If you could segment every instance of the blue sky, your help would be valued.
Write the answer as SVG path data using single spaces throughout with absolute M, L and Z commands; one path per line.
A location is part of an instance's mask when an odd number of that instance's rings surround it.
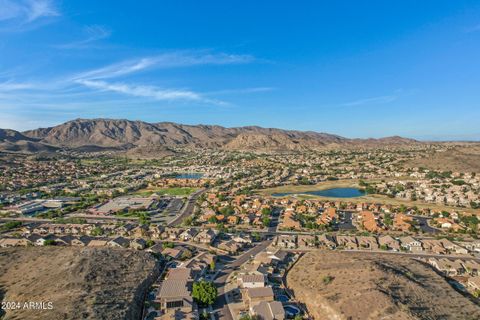
M 377 137 L 397 135 L 422 139 L 457 139 L 480 140 L 480 1 L 407 0 L 385 1 L 187 1 L 0 0 L 0 127 L 21 130 L 54 125 L 76 118 L 94 118 L 99 117 L 137 119 L 151 122 L 170 121 L 191 124 L 217 124 L 227 126 L 257 125 L 269 127 L 327 132 L 349 137 Z

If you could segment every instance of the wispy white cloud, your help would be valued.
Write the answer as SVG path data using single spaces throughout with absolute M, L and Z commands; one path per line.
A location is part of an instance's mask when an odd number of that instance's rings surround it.
M 34 87 L 33 84 L 27 83 L 18 83 L 10 81 L 5 82 L 1 83 L 0 84 L 0 92 L 4 92 L 15 91 L 19 90 L 30 89 Z
M 60 14 L 54 3 L 50 0 L 0 0 L 0 22 L 9 22 L 21 24 L 31 23 L 39 19 L 47 17 L 59 16 Z
M 98 90 L 115 92 L 138 97 L 144 97 L 159 100 L 183 100 L 194 101 L 219 105 L 227 105 L 227 103 L 222 101 L 206 98 L 205 95 L 193 91 L 180 89 L 167 89 L 149 85 L 113 82 L 105 80 L 118 78 L 136 73 L 153 69 L 183 67 L 202 65 L 221 65 L 246 63 L 254 61 L 254 57 L 249 55 L 237 55 L 221 53 L 213 53 L 202 51 L 179 51 L 177 52 L 170 52 L 154 56 L 125 61 L 74 75 L 70 80 L 75 83 Z M 242 89 L 244 93 L 270 90 L 270 88 L 250 88 L 248 89 Z
M 25 12 L 27 17 L 27 21 L 30 22 L 34 21 L 40 18 L 47 17 L 58 16 L 59 12 L 58 11 L 51 0 L 29 0 L 25 2 L 27 4 Z
M 131 103 L 139 102 L 150 103 L 157 101 L 191 103 L 220 106 L 231 106 L 230 103 L 217 99 L 216 96 L 224 94 L 245 94 L 275 90 L 269 87 L 258 87 L 222 90 L 214 92 L 200 92 L 186 88 L 158 86 L 150 80 L 146 83 L 129 77 L 141 72 L 148 72 L 155 68 L 170 68 L 203 65 L 220 65 L 246 63 L 255 60 L 252 56 L 205 52 L 206 51 L 183 51 L 179 52 L 171 52 L 149 57 L 128 60 L 72 75 L 68 75 L 46 81 L 28 82 L 17 82 L 13 80 L 19 78 L 14 74 L 8 73 L 3 77 L 4 83 L 0 77 L 0 102 L 5 107 L 22 106 L 27 109 L 36 107 L 51 109 L 59 106 L 64 109 L 66 104 L 71 105 L 71 101 L 91 106 L 100 101 L 105 105 L 114 99 L 122 98 Z M 125 99 L 125 97 L 138 98 L 136 99 Z
M 76 75 L 73 79 L 102 79 L 113 78 L 130 74 L 148 69 L 157 68 L 166 68 L 185 67 L 201 65 L 216 65 L 241 64 L 253 62 L 256 59 L 250 55 L 238 55 L 222 53 L 206 53 L 202 51 L 180 51 L 176 52 L 170 52 L 150 57 L 145 57 L 133 60 L 129 60 L 107 66 Z
M 92 70 L 78 74 L 73 76 L 72 80 L 91 79 L 103 79 L 114 78 L 130 74 L 144 70 L 154 65 L 154 62 L 152 58 L 143 58 L 135 60 L 127 61 Z
M 163 101 L 183 100 L 188 101 L 195 101 L 205 103 L 224 104 L 224 102 L 208 99 L 204 97 L 200 94 L 189 90 L 169 89 L 164 89 L 153 86 L 141 85 L 132 85 L 121 83 L 110 83 L 99 80 L 77 80 L 77 82 L 88 87 L 104 91 L 110 91 L 124 94 L 137 97 L 143 97 Z
M 383 104 L 392 102 L 398 99 L 398 95 L 383 95 L 385 96 L 380 96 L 361 99 L 356 100 L 341 104 L 343 105 L 341 106 L 355 106 L 368 105 Z
M 81 40 L 75 41 L 68 43 L 57 45 L 54 47 L 61 49 L 79 49 L 90 48 L 91 44 L 97 41 L 108 38 L 111 34 L 111 30 L 105 26 L 97 25 L 91 25 L 84 28 L 85 38 Z
M 219 95 L 236 94 L 257 93 L 268 92 L 276 90 L 276 88 L 270 87 L 254 87 L 250 88 L 229 89 L 228 89 L 210 92 L 207 93 L 210 95 Z

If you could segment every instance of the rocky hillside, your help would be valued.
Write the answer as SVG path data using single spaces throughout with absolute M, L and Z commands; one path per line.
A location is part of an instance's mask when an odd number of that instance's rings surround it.
M 157 268 L 155 261 L 148 253 L 125 250 L 64 247 L 34 247 L 30 248 L 12 248 L 0 250 L 0 300 L 23 302 L 27 301 L 42 302 L 52 302 L 53 310 L 7 310 L 4 319 L 107 319 L 139 319 L 144 294 L 155 277 Z
M 480 307 L 473 302 L 456 291 L 439 275 L 428 266 L 418 261 L 406 257 L 381 254 L 328 252 L 310 252 L 302 257 L 287 275 L 287 284 L 294 292 L 296 298 L 305 303 L 309 311 L 315 319 L 350 320 L 365 320 L 388 319 L 403 320 L 426 319 L 456 319 L 460 320 L 471 319 L 480 319 Z
M 32 153 L 45 152 L 54 152 L 57 148 L 44 143 L 39 142 L 39 139 L 32 138 L 14 130 L 4 129 L 0 129 L 0 150 L 12 152 Z
M 149 123 L 140 121 L 101 119 L 76 119 L 54 127 L 32 130 L 21 133 L 16 132 L 15 141 L 9 142 L 17 145 L 22 143 L 29 142 L 51 148 L 67 148 L 85 150 L 102 148 L 121 151 L 137 149 L 142 152 L 149 150 L 167 150 L 177 147 L 208 148 L 221 148 L 229 150 L 255 150 L 266 151 L 309 150 L 339 147 L 354 147 L 416 143 L 414 140 L 396 137 L 381 139 L 348 139 L 335 135 L 324 133 L 310 132 L 264 128 L 253 126 L 230 128 L 206 125 L 185 125 L 167 122 L 155 123 Z

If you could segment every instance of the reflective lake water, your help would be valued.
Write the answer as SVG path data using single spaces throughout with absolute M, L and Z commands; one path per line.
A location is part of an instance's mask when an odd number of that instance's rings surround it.
M 275 193 L 271 195 L 279 197 L 286 196 L 296 194 L 303 194 L 320 196 L 324 197 L 347 198 L 361 197 L 365 195 L 365 191 L 355 188 L 333 188 L 329 189 L 312 191 L 299 192 L 285 193 Z
M 176 179 L 199 179 L 203 177 L 203 174 L 201 173 L 180 173 L 175 176 Z

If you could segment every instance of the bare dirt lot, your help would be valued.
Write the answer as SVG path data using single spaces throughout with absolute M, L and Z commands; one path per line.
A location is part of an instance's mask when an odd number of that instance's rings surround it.
M 27 248 L 12 248 L 0 250 L 0 300 L 11 302 L 21 302 L 20 308 L 16 310 L 7 310 L 3 319 L 138 319 L 140 315 L 144 294 L 154 277 L 154 272 L 156 264 L 154 259 L 146 253 L 127 250 L 63 247 L 31 247 Z M 42 307 L 48 310 L 34 310 L 39 307 L 25 306 L 24 302 L 51 302 L 53 308 L 49 311 L 47 303 Z
M 480 319 L 480 307 L 476 304 L 456 291 L 439 275 L 427 265 L 413 259 L 400 256 L 388 256 L 364 253 L 356 253 L 315 251 L 307 254 L 300 259 L 287 276 L 287 284 L 294 292 L 296 298 L 305 303 L 312 316 L 316 319 L 368 320 L 385 319 L 399 320 L 428 319 L 434 320 L 443 319 Z
M 424 167 L 433 170 L 461 172 L 473 172 L 480 173 L 480 144 L 476 143 L 466 144 L 462 146 L 457 146 L 451 149 L 429 153 L 423 156 L 405 163 L 405 167 Z

